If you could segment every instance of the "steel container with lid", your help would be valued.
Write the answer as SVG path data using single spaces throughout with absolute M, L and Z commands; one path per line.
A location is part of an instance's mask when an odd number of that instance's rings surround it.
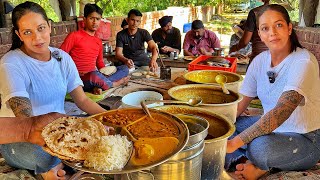
M 224 171 L 224 166 L 226 151 L 226 147 L 228 138 L 234 133 L 235 129 L 234 124 L 229 121 L 228 118 L 220 114 L 200 108 L 196 107 L 192 107 L 184 105 L 171 105 L 167 106 L 157 107 L 157 109 L 173 114 L 189 114 L 200 117 L 208 121 L 209 125 L 208 134 L 204 141 L 205 146 L 202 155 L 201 180 L 208 180 L 223 179 L 227 176 L 223 173 Z M 183 176 L 178 180 L 190 180 L 194 177 L 187 177 Z M 186 172 L 190 169 L 186 165 L 186 168 L 182 171 Z M 190 138 L 187 145 L 188 146 Z M 183 152 L 182 150 L 179 154 Z

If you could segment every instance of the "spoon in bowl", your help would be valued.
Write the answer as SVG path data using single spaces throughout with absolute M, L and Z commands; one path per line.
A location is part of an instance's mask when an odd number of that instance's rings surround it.
M 141 101 L 140 104 L 144 112 L 152 119 L 153 119 L 153 118 L 148 108 L 145 103 L 145 101 Z
M 220 85 L 222 89 L 223 93 L 227 94 L 231 94 L 230 93 L 226 87 L 225 88 L 225 84 L 227 81 L 227 77 L 225 75 L 219 74 L 215 76 L 215 80 L 219 85 L 220 83 Z
M 171 103 L 183 104 L 187 104 L 191 106 L 197 106 L 201 104 L 202 103 L 202 99 L 200 98 L 190 98 L 189 100 L 185 102 L 186 101 L 182 101 L 168 100 L 144 100 L 149 104 L 156 102 Z

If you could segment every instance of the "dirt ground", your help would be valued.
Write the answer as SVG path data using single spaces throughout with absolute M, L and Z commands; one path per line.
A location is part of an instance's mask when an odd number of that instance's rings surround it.
M 210 30 L 211 30 L 216 33 L 220 40 L 221 44 L 222 47 L 225 48 L 225 55 L 228 54 L 229 50 L 230 39 L 232 34 L 234 33 L 232 29 L 232 27 L 234 24 L 238 24 L 242 19 L 246 19 L 247 17 L 247 13 L 225 13 L 221 15 L 215 15 L 213 16 L 211 21 L 205 24 L 205 27 Z

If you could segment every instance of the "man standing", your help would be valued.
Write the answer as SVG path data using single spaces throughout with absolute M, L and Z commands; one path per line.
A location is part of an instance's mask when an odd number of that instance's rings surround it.
M 152 36 L 153 39 L 156 43 L 157 44 L 161 54 L 168 54 L 169 56 L 170 52 L 172 52 L 176 51 L 179 54 L 181 50 L 181 36 L 180 31 L 179 29 L 172 26 L 172 22 L 173 16 L 163 16 L 160 20 L 159 18 L 159 23 L 161 27 L 153 31 Z
M 185 39 L 183 44 L 184 54 L 186 56 L 208 55 L 212 55 L 213 51 L 214 53 L 214 48 L 220 48 L 220 42 L 218 38 L 215 33 L 209 30 L 205 29 L 203 24 L 201 20 L 196 20 L 192 22 L 192 30 L 191 30 L 186 33 Z
M 117 67 L 116 72 L 113 74 L 107 77 L 96 69 L 100 70 L 105 67 L 103 60 L 103 47 L 101 39 L 94 36 L 96 31 L 99 27 L 102 15 L 102 9 L 95 4 L 86 4 L 84 10 L 84 21 L 85 26 L 83 30 L 79 30 L 75 32 L 70 33 L 66 38 L 60 48 L 70 54 L 75 63 L 78 70 L 81 78 L 84 84 L 84 91 L 91 92 L 93 91 L 94 94 L 101 94 L 102 90 L 106 90 L 112 87 L 115 87 L 127 82 L 129 79 L 128 74 L 129 70 L 125 65 Z
M 130 68 L 134 67 L 134 65 L 139 66 L 149 66 L 151 71 L 156 71 L 158 67 L 156 60 L 158 55 L 157 51 L 157 47 L 151 36 L 147 30 L 138 28 L 141 22 L 142 15 L 140 11 L 135 9 L 131 9 L 128 14 L 127 22 L 128 24 L 128 28 L 118 32 L 116 39 L 116 58 L 125 64 Z M 148 48 L 152 53 L 151 61 L 145 50 L 144 44 L 146 41 L 148 45 Z
M 261 8 L 262 7 L 266 5 L 268 5 L 270 0 L 261 0 L 264 4 L 265 5 L 261 6 L 255 8 L 251 10 L 250 11 L 247 18 L 246 23 L 244 27 L 244 33 L 239 42 L 231 47 L 230 48 L 229 53 L 238 51 L 248 45 L 251 40 L 252 43 L 252 52 L 250 58 L 250 63 L 257 55 L 266 50 L 268 50 L 267 46 L 262 42 L 258 33 L 258 29 L 256 23 L 256 15 Z

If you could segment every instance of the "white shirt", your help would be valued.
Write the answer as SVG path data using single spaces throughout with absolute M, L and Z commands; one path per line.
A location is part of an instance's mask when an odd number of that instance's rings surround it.
M 0 112 L 0 117 L 9 117 L 14 115 L 8 103 L 10 98 L 19 96 L 29 98 L 31 102 L 33 113 L 33 115 L 39 115 L 51 112 L 65 113 L 64 108 L 64 103 L 65 95 L 81 85 L 83 85 L 75 65 L 69 54 L 59 49 L 49 47 L 50 51 L 58 51 L 63 60 L 59 61 L 53 57 L 48 62 L 39 61 L 28 56 L 19 49 L 14 50 L 9 52 L 3 56 L 0 62 L 0 91 L 2 104 Z
M 242 94 L 249 97 L 254 97 L 258 96 L 264 109 L 264 114 L 268 112 L 274 108 L 283 92 L 293 90 L 304 96 L 304 99 L 299 106 L 295 109 L 291 115 L 284 123 L 274 130 L 274 132 L 287 132 L 306 133 L 320 128 L 320 97 L 319 95 L 320 89 L 319 66 L 315 56 L 305 49 L 297 48 L 297 50 L 288 55 L 281 63 L 274 67 L 271 67 L 271 58 L 270 51 L 266 51 L 258 55 L 252 62 L 249 67 L 240 92 Z M 267 71 L 272 71 L 276 73 L 275 83 L 270 83 L 267 75 Z

